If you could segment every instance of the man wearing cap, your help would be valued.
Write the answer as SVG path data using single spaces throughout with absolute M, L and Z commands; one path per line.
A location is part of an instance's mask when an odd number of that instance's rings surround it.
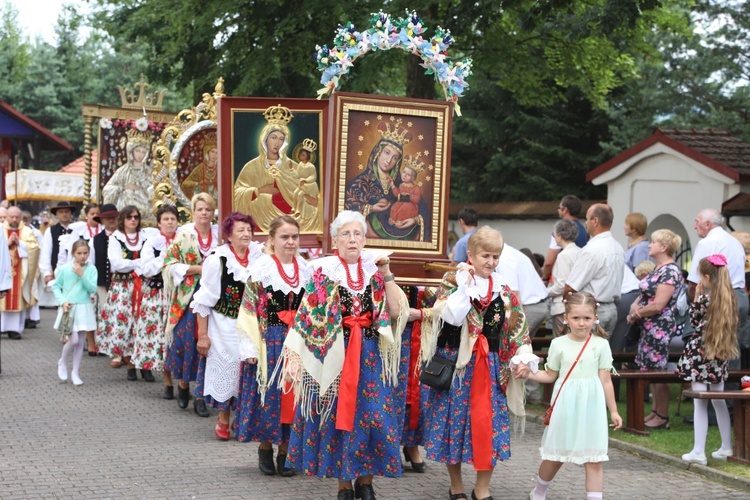
M 3 331 L 7 332 L 9 337 L 13 339 L 20 339 L 23 332 L 27 307 L 37 304 L 37 289 L 35 279 L 38 271 L 39 249 L 37 240 L 33 232 L 23 223 L 21 210 L 14 205 L 8 209 L 8 216 L 3 225 L 3 229 L 8 245 L 11 263 L 12 285 L 5 298 L 0 301 L 0 319 Z
M 114 204 L 105 204 L 101 206 L 99 215 L 92 217 L 95 222 L 103 224 L 103 229 L 89 241 L 90 253 L 89 260 L 93 263 L 96 268 L 98 273 L 97 292 L 100 306 L 106 301 L 110 278 L 110 267 L 108 257 L 107 259 L 109 237 L 117 228 L 117 224 L 118 210 Z
M 58 219 L 58 223 L 48 227 L 44 234 L 39 265 L 46 286 L 50 286 L 50 282 L 54 279 L 56 270 L 58 266 L 58 258 L 60 247 L 60 238 L 64 235 L 72 233 L 70 226 L 76 207 L 66 202 L 59 202 L 56 206 L 49 209 L 50 213 Z

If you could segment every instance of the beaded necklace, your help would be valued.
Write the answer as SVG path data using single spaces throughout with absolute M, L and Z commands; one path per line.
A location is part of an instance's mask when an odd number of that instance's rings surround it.
M 299 266 L 295 257 L 292 261 L 293 265 L 293 274 L 290 278 L 286 273 L 282 264 L 276 255 L 271 255 L 276 264 L 279 274 L 286 284 L 293 288 L 298 288 L 300 279 L 299 276 Z

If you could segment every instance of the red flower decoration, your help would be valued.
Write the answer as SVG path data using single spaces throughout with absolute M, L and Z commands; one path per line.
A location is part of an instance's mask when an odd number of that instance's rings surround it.
M 318 298 L 316 294 L 310 294 L 308 297 L 308 301 L 309 305 L 313 308 L 317 307 L 318 303 Z

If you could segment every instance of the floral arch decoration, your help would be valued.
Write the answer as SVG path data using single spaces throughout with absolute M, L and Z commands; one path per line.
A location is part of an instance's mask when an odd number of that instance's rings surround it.
M 442 86 L 446 100 L 454 103 L 454 109 L 457 115 L 461 115 L 457 100 L 468 87 L 467 78 L 471 75 L 472 60 L 468 58 L 458 61 L 452 61 L 447 54 L 448 49 L 455 41 L 449 30 L 438 27 L 432 37 L 428 39 L 424 36 L 428 29 L 414 11 L 406 11 L 406 18 L 392 19 L 389 14 L 383 12 L 373 13 L 370 19 L 371 28 L 359 32 L 351 22 L 338 26 L 332 48 L 325 46 L 316 46 L 315 58 L 319 70 L 323 73 L 320 81 L 323 86 L 318 92 L 318 99 L 325 95 L 330 95 L 338 89 L 340 78 L 348 73 L 355 60 L 371 51 L 386 50 L 397 48 L 413 54 L 422 59 L 421 66 L 425 68 L 428 75 L 434 75 L 436 81 Z

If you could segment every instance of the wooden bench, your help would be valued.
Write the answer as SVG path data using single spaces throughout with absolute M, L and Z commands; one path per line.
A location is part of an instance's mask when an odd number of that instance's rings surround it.
M 734 441 L 733 450 L 734 456 L 726 458 L 729 461 L 741 463 L 748 465 L 750 462 L 750 392 L 738 391 L 694 391 L 684 391 L 683 395 L 697 399 L 713 399 L 734 400 Z
M 623 431 L 643 435 L 649 435 L 644 420 L 644 393 L 647 383 L 684 383 L 675 372 L 657 371 L 623 370 L 617 375 L 613 375 L 613 380 L 618 378 L 626 381 L 626 414 L 623 427 Z M 742 376 L 750 374 L 748 371 L 736 370 L 730 370 L 728 382 L 739 382 Z

